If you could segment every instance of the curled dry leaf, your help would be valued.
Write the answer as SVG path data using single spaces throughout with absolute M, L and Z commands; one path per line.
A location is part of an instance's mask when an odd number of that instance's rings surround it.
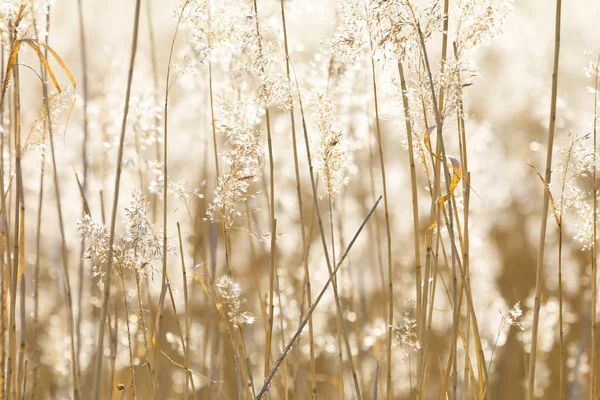
M 462 178 L 462 170 L 461 165 L 459 160 L 452 156 L 448 155 L 446 157 L 446 164 L 451 171 L 451 181 L 449 187 L 449 193 L 445 195 L 441 196 L 438 202 L 440 207 L 448 200 L 449 196 L 453 195 L 456 188 L 460 182 Z M 443 161 L 441 157 L 433 152 L 431 146 L 430 135 L 433 130 L 437 128 L 437 125 L 433 125 L 427 129 L 423 136 L 424 146 L 433 157 L 441 161 Z M 430 229 L 433 228 L 435 224 L 430 227 Z
M 531 168 L 535 171 L 541 181 L 544 188 L 548 196 L 550 205 L 555 219 L 558 226 L 562 225 L 561 224 L 561 219 L 559 213 L 548 184 L 542 175 L 541 175 L 536 167 L 525 160 L 525 157 L 523 153 L 522 157 L 523 161 Z
M 446 156 L 447 166 L 451 169 L 452 173 L 451 180 L 449 188 L 449 193 L 441 197 L 439 201 L 440 206 L 442 206 L 444 202 L 448 200 L 448 195 L 453 195 L 456 188 L 461 180 L 462 176 L 462 171 L 460 162 L 455 157 L 451 156 Z

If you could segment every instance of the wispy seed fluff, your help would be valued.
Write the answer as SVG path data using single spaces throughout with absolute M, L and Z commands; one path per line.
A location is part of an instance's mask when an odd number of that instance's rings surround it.
M 230 227 L 233 223 L 235 216 L 239 214 L 236 207 L 236 203 L 245 201 L 249 196 L 250 183 L 257 180 L 260 174 L 261 170 L 263 152 L 260 137 L 260 127 L 259 108 L 250 102 L 233 104 L 225 103 L 221 105 L 221 113 L 217 128 L 221 133 L 226 135 L 231 148 L 222 155 L 226 165 L 224 171 L 218 180 L 218 185 L 215 191 L 213 200 L 207 210 L 207 214 L 210 220 Z
M 477 0 L 463 0 L 457 10 L 460 10 L 457 32 L 458 40 L 457 40 L 459 51 L 487 44 L 502 33 L 504 25 L 514 8 L 513 0 L 493 0 L 485 2 Z
M 125 217 L 123 221 L 126 227 L 126 234 L 113 244 L 113 270 L 118 273 L 122 273 L 126 271 L 134 271 L 139 278 L 145 277 L 152 263 L 162 259 L 162 235 L 156 233 L 152 225 L 147 218 L 147 208 L 149 204 L 139 190 L 133 190 L 132 198 L 128 206 L 124 211 Z M 107 273 L 103 267 L 108 258 L 109 246 L 109 236 L 105 226 L 93 220 L 89 215 L 85 215 L 78 224 L 78 232 L 82 237 L 87 239 L 88 248 L 84 256 L 95 260 L 95 275 L 101 276 Z M 168 251 L 172 250 L 171 246 Z
M 246 324 L 250 325 L 255 321 L 255 317 L 249 312 L 241 310 L 246 303 L 246 299 L 242 297 L 241 286 L 228 276 L 222 276 L 216 280 L 215 286 L 221 305 L 228 305 L 228 312 L 227 313 L 230 323 L 236 327 Z
M 348 183 L 348 147 L 341 127 L 335 122 L 332 103 L 324 94 L 314 94 L 309 101 L 320 133 L 317 153 L 318 157 L 317 164 L 319 171 L 325 182 L 327 191 L 331 201 L 333 201 L 335 195 L 341 188 Z
M 60 92 L 55 92 L 49 95 L 48 102 L 48 109 L 44 104 L 38 116 L 31 126 L 27 140 L 27 146 L 34 147 L 43 146 L 47 140 L 49 129 L 51 126 L 54 138 L 63 134 L 64 127 L 61 123 L 65 111 L 69 109 L 73 100 L 73 90 L 72 86 L 62 87 Z

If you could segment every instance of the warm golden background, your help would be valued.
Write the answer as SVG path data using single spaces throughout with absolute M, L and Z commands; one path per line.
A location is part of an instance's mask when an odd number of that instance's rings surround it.
M 555 1 L 463 0 L 436 1 L 380 0 L 192 0 L 188 1 L 140 0 L 138 33 L 134 33 L 137 1 L 1 0 L 2 76 L 9 75 L 0 111 L 2 115 L 1 312 L 2 398 L 80 399 L 239 399 L 257 396 L 264 385 L 267 339 L 272 331 L 268 372 L 297 331 L 309 308 L 308 289 L 313 301 L 330 278 L 322 240 L 334 266 L 379 196 L 384 194 L 382 165 L 386 174 L 385 195 L 339 269 L 337 283 L 342 320 L 330 285 L 305 328 L 269 383 L 271 399 L 310 399 L 313 386 L 321 399 L 356 399 L 355 374 L 362 398 L 425 399 L 527 399 L 541 220 L 545 187 L 528 163 L 545 173 L 551 109 L 556 7 Z M 595 81 L 598 74 L 600 1 L 578 0 L 565 3 L 562 9 L 551 192 L 556 208 L 549 207 L 541 278 L 534 397 L 541 399 L 597 399 L 597 349 L 600 345 L 594 329 L 594 200 Z M 450 202 L 442 202 L 445 216 L 452 206 L 453 236 L 443 213 L 435 224 L 439 200 L 448 190 L 427 147 L 427 128 L 437 123 L 423 50 L 428 56 L 436 98 L 445 97 L 442 116 L 445 153 L 458 161 L 447 173 L 462 175 Z M 122 163 L 111 268 L 108 264 L 117 164 Z M 47 42 L 64 63 L 63 67 L 49 52 L 46 68 L 34 50 Z M 129 97 L 127 91 L 133 34 L 138 38 Z M 167 276 L 163 276 L 163 218 L 167 223 Z M 408 118 L 417 173 L 410 177 Z M 291 80 L 287 77 L 282 6 L 285 14 Z M 104 326 L 102 369 L 98 370 L 98 331 Z M 316 188 L 312 187 L 303 120 L 310 146 Z M 126 100 L 129 104 L 121 159 L 119 147 Z M 402 92 L 398 61 L 402 64 L 407 91 Z M 454 320 L 454 292 L 462 305 Z M 165 87 L 170 82 L 165 125 Z M 52 69 L 62 93 L 46 73 Z M 110 293 L 102 303 L 110 270 Z M 433 150 L 437 148 L 437 129 L 431 135 Z M 415 211 L 419 213 L 417 233 L 412 222 Z M 74 93 L 65 67 L 77 83 Z M 18 60 L 9 56 L 19 42 Z M 168 173 L 164 175 L 165 135 Z M 389 285 L 393 283 L 391 320 Z M 454 339 L 458 356 L 452 365 Z

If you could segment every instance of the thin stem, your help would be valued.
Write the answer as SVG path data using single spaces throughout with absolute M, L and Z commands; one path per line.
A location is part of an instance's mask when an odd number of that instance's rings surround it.
M 129 318 L 129 309 L 125 284 L 124 278 L 123 274 L 125 273 L 121 267 L 120 273 L 121 287 L 123 292 L 123 296 L 125 315 L 126 328 L 127 332 L 128 347 L 130 367 L 131 379 L 131 386 L 133 390 L 133 398 L 136 399 L 137 398 L 136 387 L 135 366 L 134 368 L 133 354 Z
M 164 302 L 165 292 L 169 287 L 167 279 L 167 256 L 168 258 L 167 245 L 168 183 L 168 111 L 169 93 L 171 85 L 171 68 L 175 44 L 185 9 L 190 0 L 187 0 L 182 7 L 171 43 L 167 67 L 167 71 L 165 83 L 164 118 L 163 159 L 163 223 L 162 258 L 161 287 L 161 292 L 160 297 Z M 163 306 L 162 301 L 157 311 L 158 330 L 155 333 L 158 342 L 155 348 L 152 399 L 155 399 L 158 381 L 162 340 L 163 316 Z
M 597 328 L 596 324 L 597 316 L 596 312 L 597 296 L 597 200 L 597 155 L 597 135 L 598 117 L 597 113 L 598 109 L 598 94 L 600 63 L 600 54 L 596 64 L 596 73 L 594 98 L 593 144 L 594 148 L 593 155 L 593 170 L 592 174 L 593 186 L 593 239 L 591 259 L 592 268 L 591 275 L 591 330 L 592 342 L 590 364 L 590 399 L 596 399 L 597 385 Z
M 40 168 L 40 179 L 37 214 L 36 249 L 36 260 L 34 266 L 34 290 L 33 295 L 34 299 L 33 334 L 33 369 L 32 373 L 33 383 L 31 393 L 32 400 L 34 399 L 37 393 L 37 389 L 39 374 L 40 350 L 39 345 L 39 282 L 41 253 L 40 249 L 41 237 L 41 229 L 44 183 L 46 159 L 46 151 L 43 150 Z M 49 105 L 47 94 L 47 73 L 40 59 L 40 71 L 42 78 L 42 89 L 44 94 L 44 106 L 47 112 Z M 45 42 L 49 42 L 50 22 L 50 4 L 47 15 L 46 13 L 45 28 L 46 33 Z M 49 128 L 49 121 L 45 119 L 43 122 L 44 130 L 44 140 Z M 37 24 L 34 24 L 35 30 L 35 36 L 39 39 L 37 28 Z M 45 49 L 45 55 L 47 59 L 47 49 Z
M 71 285 L 68 270 L 68 258 L 66 238 L 63 219 L 60 193 L 59 180 L 57 171 L 55 149 L 53 135 L 50 120 L 49 122 L 49 132 L 53 171 L 54 179 L 55 195 L 57 202 L 57 206 L 61 236 L 61 245 L 63 268 L 65 283 L 64 282 L 67 302 L 69 334 L 71 339 L 70 348 L 71 346 L 71 374 L 72 372 L 74 398 L 79 400 L 79 392 L 78 375 L 75 334 L 75 329 Z M 47 118 L 50 118 L 49 113 Z
M 386 235 L 388 270 L 388 314 L 387 345 L 386 349 L 387 353 L 387 376 L 386 381 L 387 393 L 386 398 L 389 400 L 393 397 L 392 378 L 392 346 L 393 328 L 394 306 L 393 273 L 391 234 L 387 190 L 387 184 L 382 140 L 381 136 L 379 110 L 375 69 L 375 60 L 371 56 L 371 69 L 373 90 L 376 128 L 377 140 L 379 157 L 383 192 L 384 208 L 384 215 L 386 230 Z
M 151 400 L 154 400 L 156 397 L 157 387 L 158 389 L 159 373 L 160 371 L 158 367 L 159 363 L 159 358 L 161 353 L 162 343 L 162 333 L 164 321 L 164 313 L 163 315 L 165 297 L 168 290 L 169 283 L 167 281 L 163 287 L 162 287 L 159 299 L 159 303 L 156 318 L 156 337 L 155 354 L 154 359 L 155 367 L 153 375 L 152 392 Z
M 19 206 L 21 186 L 17 183 L 16 188 L 14 215 L 14 230 L 13 234 L 14 242 L 12 266 L 9 267 L 11 272 L 10 276 L 10 298 L 9 331 L 9 360 L 8 365 L 9 371 L 8 375 L 7 394 L 16 399 L 16 387 L 18 384 L 13 376 L 17 370 L 16 365 L 16 311 L 19 252 L 19 214 L 20 210 Z M 21 172 L 20 129 L 20 89 L 18 56 L 17 56 L 13 73 L 14 86 L 12 91 L 13 97 L 13 104 L 11 117 L 14 139 L 14 152 L 15 174 L 18 183 Z
M 415 261 L 416 303 L 417 313 L 417 321 L 420 321 L 421 311 L 421 297 L 422 287 L 420 253 L 418 195 L 417 190 L 416 171 L 414 155 L 414 151 L 412 127 L 410 116 L 410 107 L 408 98 L 406 81 L 402 62 L 398 62 L 398 68 L 400 79 L 405 119 L 405 125 L 407 133 L 409 160 L 409 164 L 411 180 L 412 211 L 413 215 L 413 234 Z
M 36 260 L 34 266 L 34 282 L 33 280 L 34 288 L 33 295 L 34 299 L 33 328 L 33 342 L 32 346 L 33 350 L 33 364 L 32 379 L 33 381 L 31 395 L 32 393 L 32 399 L 35 399 L 38 384 L 40 355 L 39 342 L 39 283 L 40 271 L 41 249 L 40 245 L 41 241 L 41 229 L 43 198 L 45 173 L 46 155 L 45 150 L 42 154 L 40 169 L 40 177 L 39 192 L 37 214 L 37 227 L 35 243 L 36 253 Z
M 344 367 L 342 349 L 342 342 L 341 344 L 342 337 L 341 326 L 341 322 L 338 315 L 337 322 L 338 355 L 340 364 L 340 379 L 339 384 L 341 391 L 341 398 L 345 399 L 344 382 Z M 333 198 L 331 193 L 329 193 L 328 200 L 328 209 L 331 247 L 332 263 L 336 266 L 335 238 L 335 233 L 333 221 Z M 326 170 L 325 177 L 327 182 L 326 186 L 330 188 L 330 183 L 331 179 L 328 166 L 326 164 L 325 169 Z M 338 283 L 337 277 L 335 277 L 333 282 Z
M 460 162 L 462 167 L 463 207 L 463 229 L 462 256 L 464 271 L 466 285 L 470 285 L 470 274 L 469 249 L 470 245 L 469 224 L 470 186 L 470 173 L 468 167 L 467 146 L 462 87 L 460 73 L 458 77 L 459 83 L 459 94 L 457 112 L 458 138 L 460 150 Z M 470 358 L 470 348 L 468 344 L 470 327 L 469 322 L 471 317 L 469 308 L 467 308 L 465 320 L 467 344 L 464 348 L 465 355 L 464 396 L 468 394 L 468 383 L 469 385 L 467 362 Z M 458 47 L 456 42 L 453 42 L 454 58 L 458 61 Z M 464 286 L 459 289 L 459 299 L 462 299 L 462 295 Z M 456 201 L 453 206 L 456 208 Z M 456 219 L 458 222 L 458 215 Z
M 457 362 L 458 357 L 457 352 L 458 328 L 460 316 L 460 309 L 456 306 L 458 303 L 458 283 L 456 269 L 454 260 L 456 255 L 452 252 L 452 277 L 453 283 L 452 287 L 453 295 L 453 332 L 452 345 L 454 352 L 452 367 L 452 399 L 457 400 L 458 371 Z M 448 43 L 449 6 L 449 0 L 444 0 L 443 22 L 442 35 L 442 56 L 440 64 L 440 74 L 443 74 L 445 67 L 447 55 Z M 437 120 L 443 121 L 444 115 L 444 100 L 445 94 L 443 85 L 440 86 L 439 102 L 437 103 L 439 116 L 435 116 Z M 449 230 L 453 230 L 452 220 L 452 215 L 450 215 L 450 221 Z M 449 202 L 449 209 L 452 210 L 451 204 Z M 451 240 L 453 240 L 453 233 L 451 233 Z M 451 196 L 448 190 L 449 201 Z M 440 137 L 441 128 L 438 132 Z M 446 179 L 450 176 L 446 174 Z M 447 179 L 447 186 L 449 184 Z
M 559 372 L 559 387 L 561 400 L 565 398 L 564 371 L 566 364 L 564 345 L 563 311 L 562 261 L 563 239 L 563 227 L 564 209 L 561 209 L 564 205 L 566 184 L 568 171 L 574 145 L 571 141 L 571 145 L 567 154 L 562 181 L 560 196 L 560 200 L 561 210 L 559 211 L 557 223 L 558 223 L 559 236 L 558 253 L 558 287 L 559 309 L 559 351 L 560 355 Z
M 179 243 L 182 273 L 182 277 L 184 293 L 184 309 L 185 331 L 185 339 L 186 348 L 189 348 L 190 322 L 189 320 L 188 297 L 187 276 L 186 271 L 184 254 L 183 249 L 183 245 L 181 235 L 181 230 L 180 225 L 181 224 L 177 223 L 177 227 Z M 188 396 L 188 386 L 190 379 L 186 373 L 186 380 L 184 388 L 184 399 L 187 400 Z M 186 368 L 188 371 L 190 367 L 189 360 L 186 356 Z
M 20 212 L 19 233 L 15 240 L 15 244 L 19 242 L 19 254 L 18 275 L 19 287 L 20 313 L 19 317 L 20 321 L 20 330 L 19 349 L 17 375 L 16 387 L 17 393 L 16 398 L 21 398 L 21 392 L 26 375 L 24 374 L 25 354 L 25 350 L 27 334 L 26 329 L 26 309 L 25 276 L 25 210 L 23 186 L 22 173 L 18 175 L 19 181 L 18 183 L 20 195 L 19 201 L 15 203 L 19 205 Z
M 159 104 L 158 96 L 159 92 L 158 63 L 157 61 L 156 46 L 153 21 L 152 20 L 152 0 L 146 0 L 146 16 L 148 28 L 150 55 L 152 70 L 152 77 L 154 93 L 153 93 L 155 104 Z M 152 219 L 153 223 L 156 223 L 158 202 L 157 197 L 153 196 L 152 199 Z M 161 152 L 159 140 L 155 140 L 155 151 L 157 160 L 161 160 Z M 154 120 L 154 125 L 158 128 L 160 119 L 157 113 Z
M 271 382 L 278 370 L 282 362 L 286 359 L 289 352 L 296 343 L 303 330 L 323 296 L 327 290 L 329 285 L 333 282 L 334 278 L 350 251 L 361 232 L 364 227 L 376 209 L 382 197 L 380 196 L 363 221 L 355 234 L 342 255 L 336 267 L 332 270 L 326 283 L 314 301 L 296 332 L 280 356 L 276 361 L 261 389 L 256 397 L 256 400 L 261 400 L 266 394 L 271 386 Z
M 177 326 L 181 345 L 183 350 L 186 374 L 187 378 L 191 385 L 192 393 L 192 397 L 197 400 L 197 397 L 195 385 L 192 375 L 191 370 L 189 367 L 190 363 L 189 350 L 184 338 L 184 333 L 181 326 L 178 315 L 172 288 L 170 284 L 168 284 L 168 290 L 171 301 L 171 303 L 175 317 L 176 325 Z
M 317 187 L 310 149 L 310 142 L 308 136 L 308 132 L 302 98 L 298 89 L 300 110 L 301 114 L 304 141 L 311 182 L 313 202 L 317 217 L 322 245 L 329 274 L 334 275 L 333 267 L 329 255 L 326 235 L 318 201 L 318 194 Z M 362 399 L 358 377 L 355 371 L 353 357 L 348 337 L 345 318 L 343 316 L 343 310 L 339 296 L 336 280 L 334 280 L 332 286 L 336 305 L 336 309 L 342 323 L 347 357 L 351 368 L 356 396 L 359 400 Z M 297 80 L 295 82 L 296 88 L 299 88 Z
M 434 182 L 435 188 L 432 200 L 432 213 L 435 209 L 437 215 L 435 220 L 438 224 L 443 207 L 437 203 L 437 196 L 440 192 L 441 180 L 441 169 L 442 163 L 446 184 L 446 188 L 448 195 L 447 201 L 449 210 L 452 210 L 452 198 L 449 187 L 450 183 L 450 175 L 447 163 L 441 161 L 446 159 L 446 152 L 442 133 L 443 129 L 443 120 L 438 108 L 438 101 L 435 91 L 429 59 L 427 53 L 424 36 L 419 24 L 415 16 L 415 22 L 419 35 L 424 64 L 426 68 L 433 104 L 433 108 L 437 126 L 437 132 L 436 155 L 434 174 Z M 452 265 L 453 291 L 453 323 L 452 354 L 457 355 L 457 346 L 459 317 L 457 283 L 456 257 L 454 235 L 453 215 L 451 211 L 449 214 L 448 229 L 452 248 L 452 255 L 451 259 Z M 421 382 L 419 391 L 419 395 L 422 396 L 421 389 L 423 386 L 423 380 L 425 359 L 423 359 L 420 378 Z M 453 382 L 457 376 L 456 359 L 453 362 Z M 441 238 L 439 226 L 436 230 L 439 245 Z M 456 387 L 453 383 L 453 395 Z M 433 307 L 433 301 L 430 306 Z M 437 255 L 436 260 L 435 264 L 437 264 Z
M 10 265 L 10 251 L 8 243 L 9 238 L 7 216 L 6 209 L 4 179 L 4 168 L 0 168 L 0 198 L 2 209 L 0 215 L 2 242 L 6 244 L 6 249 L 4 245 L 0 245 L 0 330 L 0 394 L 2 399 L 7 398 L 7 372 L 6 345 L 8 320 L 7 305 L 6 301 L 7 297 L 8 285 L 10 273 L 8 265 Z M 5 142 L 4 115 L 3 109 L 0 109 L 0 125 L 3 129 L 0 133 L 0 165 L 4 166 L 4 146 Z M 4 77 L 4 45 L 0 45 L 0 56 L 1 60 L 0 69 Z M 6 256 L 6 264 L 5 261 L 5 254 Z
M 294 115 L 294 110 L 293 105 L 290 109 L 290 116 L 292 140 L 295 173 L 299 215 L 302 246 L 302 253 L 306 284 L 306 299 L 308 307 L 312 303 L 312 299 L 310 275 L 308 260 L 308 254 L 303 205 L 297 148 L 296 131 L 296 127 Z M 316 371 L 313 326 L 312 317 L 309 320 L 309 338 L 310 360 L 311 382 L 311 396 L 313 400 L 317 399 L 316 384 Z M 283 30 L 285 54 L 286 56 L 286 72 L 287 78 L 291 81 L 290 61 L 288 44 L 287 27 L 285 16 L 285 11 L 284 0 L 280 0 Z
M 78 10 L 79 32 L 80 51 L 82 74 L 82 86 L 83 130 L 82 152 L 83 174 L 82 183 L 84 196 L 87 195 L 88 175 L 88 157 L 87 153 L 88 143 L 88 94 L 87 51 L 84 20 L 83 15 L 83 7 L 82 0 L 77 0 Z M 82 238 L 80 252 L 79 279 L 78 312 L 76 329 L 77 337 L 77 358 L 79 362 L 81 342 L 81 335 L 80 331 L 82 316 L 83 274 L 84 262 L 85 240 Z
M 218 146 L 216 128 L 216 124 L 214 108 L 213 76 L 212 61 L 209 56 L 208 64 L 209 80 L 209 96 L 210 104 L 211 120 L 211 124 L 213 140 L 213 148 L 215 167 L 215 173 L 218 180 L 219 175 L 219 169 Z M 209 0 L 208 5 L 208 26 L 209 30 L 208 39 L 208 49 L 211 50 L 212 49 L 211 38 L 212 40 L 211 21 L 211 3 Z
M 275 257 L 276 245 L 274 237 L 276 233 L 275 206 L 274 166 L 274 163 L 271 130 L 270 113 L 268 105 L 265 108 L 265 117 L 267 138 L 269 165 L 269 191 L 270 197 L 269 201 L 270 213 L 270 222 L 272 238 L 271 243 L 270 272 L 271 270 L 270 281 L 270 301 L 269 306 L 273 313 L 273 279 L 275 267 Z M 253 0 L 254 12 L 255 31 L 258 45 L 259 57 L 263 58 L 263 48 L 260 30 L 260 23 L 258 15 L 257 0 Z M 265 368 L 265 375 L 268 369 L 270 358 L 271 349 L 270 345 L 273 325 L 272 322 L 272 313 L 269 316 L 269 330 L 267 334 L 266 361 Z M 265 73 L 264 65 L 261 65 L 261 73 Z
M 264 372 L 265 380 L 268 376 L 271 356 L 271 346 L 274 322 L 274 299 L 275 277 L 275 252 L 271 251 L 271 257 L 270 265 L 271 265 L 269 277 L 269 314 L 268 325 L 266 337 L 265 367 Z M 277 220 L 273 221 L 271 236 L 271 249 L 275 249 L 276 233 L 276 228 Z
M 536 271 L 535 299 L 534 301 L 530 356 L 529 363 L 527 390 L 527 400 L 534 400 L 535 380 L 535 375 L 537 352 L 537 340 L 539 324 L 539 317 L 541 301 L 542 279 L 547 221 L 549 205 L 549 198 L 548 193 L 544 190 L 540 232 L 540 238 Z M 550 185 L 552 174 L 552 160 L 556 123 L 556 113 L 559 58 L 560 50 L 561 10 L 562 0 L 556 0 L 556 6 L 555 29 L 555 40 L 551 100 L 546 161 L 545 180 L 546 184 Z
M 94 374 L 94 384 L 93 395 L 95 400 L 100 400 L 101 394 L 101 382 L 104 342 L 104 337 L 110 293 L 110 287 L 113 263 L 113 248 L 115 236 L 116 219 L 118 207 L 118 202 L 120 187 L 125 136 L 133 76 L 138 40 L 138 34 L 141 0 L 136 0 L 134 16 L 133 36 L 131 50 L 123 116 L 119 141 L 115 182 L 114 189 L 114 197 L 112 207 L 108 254 L 104 278 L 103 298 L 100 322 L 98 332 L 98 339 L 96 351 L 96 362 Z

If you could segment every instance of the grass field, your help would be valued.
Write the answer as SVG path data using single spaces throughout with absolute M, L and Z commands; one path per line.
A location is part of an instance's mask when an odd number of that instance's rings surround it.
M 501 0 L 111 0 L 0 0 L 0 281 L 0 399 L 506 399 L 600 399 L 597 274 L 598 217 L 597 140 L 600 121 L 600 5 L 597 1 Z

